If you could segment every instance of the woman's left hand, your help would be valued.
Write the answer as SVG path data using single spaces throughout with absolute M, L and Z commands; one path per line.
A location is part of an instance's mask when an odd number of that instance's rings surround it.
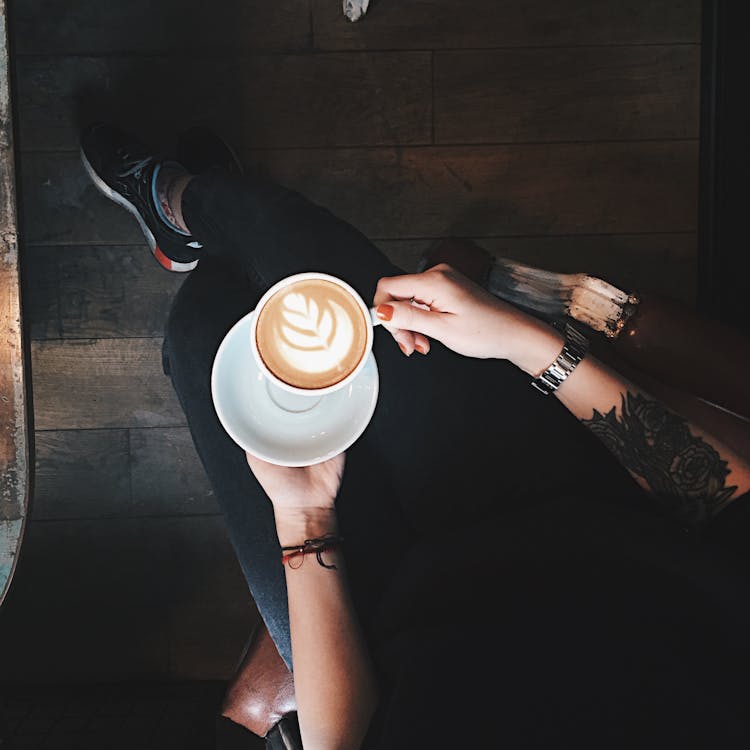
M 250 468 L 272 502 L 275 512 L 287 510 L 301 511 L 319 509 L 333 508 L 340 486 L 345 463 L 345 452 L 323 462 L 311 466 L 301 467 L 286 467 L 273 464 L 246 453 L 247 460 Z

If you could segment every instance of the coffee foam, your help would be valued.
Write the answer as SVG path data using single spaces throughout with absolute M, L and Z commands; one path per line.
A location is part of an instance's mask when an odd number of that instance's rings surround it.
M 296 387 L 311 389 L 327 387 L 343 380 L 359 363 L 364 355 L 367 338 L 367 328 L 364 315 L 356 300 L 340 286 L 327 280 L 313 279 L 299 281 L 279 291 L 268 300 L 260 312 L 256 328 L 256 339 L 260 355 L 269 370 L 281 380 Z

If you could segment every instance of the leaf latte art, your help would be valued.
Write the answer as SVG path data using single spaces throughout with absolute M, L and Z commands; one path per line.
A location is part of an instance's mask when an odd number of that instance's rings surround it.
M 274 294 L 265 304 L 259 314 L 256 329 L 256 339 L 260 355 L 268 369 L 281 380 L 295 387 L 310 389 L 327 387 L 341 381 L 355 369 L 364 355 L 367 342 L 367 325 L 360 306 L 345 289 L 330 281 L 319 279 L 311 279 L 296 282 Z

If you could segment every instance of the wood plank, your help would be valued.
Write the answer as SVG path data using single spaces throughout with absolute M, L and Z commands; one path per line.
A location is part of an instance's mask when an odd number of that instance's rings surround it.
M 126 430 L 77 430 L 73 431 L 38 431 L 35 438 L 36 469 L 32 519 L 37 520 L 63 519 L 67 518 L 90 519 L 133 515 L 130 482 L 130 459 L 128 447 L 128 434 Z
M 12 597 L 7 600 L 0 623 L 0 642 L 15 644 L 3 652 L 3 681 L 9 684 L 61 684 L 131 680 L 170 680 L 179 672 L 200 679 L 227 678 L 258 615 L 229 542 L 223 518 L 215 517 L 179 518 L 42 521 L 31 522 Z
M 695 230 L 698 163 L 696 141 L 657 142 L 360 149 L 272 150 L 245 154 L 245 162 L 263 167 L 276 179 L 326 207 L 374 239 L 417 237 L 624 233 L 682 232 Z M 99 194 L 85 174 L 75 153 L 34 154 L 27 155 L 22 166 L 28 242 L 40 244 L 116 244 L 140 240 L 137 225 L 133 217 Z
M 41 430 L 184 426 L 185 418 L 168 377 L 163 374 L 161 360 L 161 339 L 156 338 L 52 341 L 32 343 L 32 367 L 34 375 L 34 407 L 36 428 Z
M 667 235 L 627 235 L 541 238 L 519 238 L 482 240 L 481 244 L 497 257 L 510 257 L 531 265 L 563 273 L 587 272 L 605 279 L 624 289 L 642 292 L 654 292 L 672 297 L 690 306 L 694 306 L 697 280 L 696 273 L 697 237 L 695 233 Z
M 167 273 L 155 260 L 145 245 L 119 246 L 27 246 L 23 252 L 24 308 L 32 340 L 68 338 L 128 337 L 161 336 L 172 300 L 185 278 L 179 274 Z
M 164 149 L 173 149 L 177 131 L 195 123 L 211 126 L 239 147 L 338 146 L 429 143 L 431 138 L 431 55 L 425 52 L 294 55 L 257 55 L 218 59 L 194 55 L 115 58 L 47 57 L 19 58 L 16 71 L 16 86 L 19 93 L 19 141 L 21 150 L 78 150 L 80 122 L 111 121 Z M 176 68 L 190 86 L 164 86 Z
M 185 275 L 166 272 L 155 260 L 145 245 L 135 246 L 92 246 L 55 248 L 55 258 L 59 268 L 59 285 L 61 332 L 62 338 L 105 338 L 162 336 L 172 301 L 185 279 Z
M 146 429 L 131 429 L 130 436 L 131 475 L 133 503 L 132 513 L 151 516 L 168 515 L 215 514 L 221 513 L 211 486 L 195 449 L 191 435 L 187 428 L 150 428 Z
M 383 0 L 373 3 L 365 18 L 352 24 L 342 16 L 340 3 L 329 0 L 312 0 L 314 45 L 321 49 L 423 49 L 546 46 L 577 44 L 632 44 L 695 43 L 700 41 L 700 0 L 579 0 L 575 3 L 561 3 L 554 0 L 527 0 L 522 3 L 505 0 L 473 0 L 469 3 L 452 0 L 412 0 L 405 2 Z
M 627 47 L 588 47 L 541 49 L 438 52 L 435 56 L 435 143 L 454 143 L 618 140 L 672 138 L 681 139 L 698 138 L 700 46 L 631 46 Z
M 675 299 L 691 307 L 695 307 L 697 278 L 696 268 L 697 240 L 695 233 L 680 234 L 618 235 L 543 237 L 498 237 L 470 238 L 495 256 L 512 258 L 527 264 L 562 273 L 584 272 L 601 277 L 626 289 L 655 292 Z M 394 263 L 410 273 L 417 271 L 421 257 L 435 240 L 379 240 L 377 245 Z
M 24 224 L 26 244 L 64 245 L 77 244 L 145 244 L 145 240 L 134 217 L 102 195 L 85 172 L 77 153 L 49 153 L 45 154 L 25 154 L 19 165 L 21 177 L 21 218 Z
M 26 389 L 27 381 L 19 271 L 19 244 L 16 205 L 16 183 L 11 92 L 9 88 L 9 52 L 5 1 L 0 0 L 0 332 L 0 605 L 7 594 L 19 556 L 28 512 L 30 481 L 30 431 Z
M 21 258 L 22 295 L 25 323 L 31 339 L 59 338 L 61 334 L 61 327 L 59 309 L 59 286 L 57 257 L 58 248 L 26 245 L 23 250 Z
M 276 180 L 301 192 L 353 224 L 371 238 L 440 237 L 448 235 L 475 236 L 694 231 L 697 184 L 697 143 L 689 141 L 669 142 L 454 147 L 336 151 L 265 152 L 258 157 Z
M 15 0 L 13 7 L 14 38 L 17 54 L 82 54 L 137 52 L 210 51 L 228 54 L 244 53 L 248 50 L 289 50 L 310 48 L 310 24 L 308 0 L 276 0 L 272 3 L 225 0 L 220 3 L 206 3 L 201 0 L 161 0 L 157 3 L 146 0 L 134 0 L 120 4 L 103 3 L 95 0 Z M 180 72 L 176 68 L 173 79 L 179 80 Z

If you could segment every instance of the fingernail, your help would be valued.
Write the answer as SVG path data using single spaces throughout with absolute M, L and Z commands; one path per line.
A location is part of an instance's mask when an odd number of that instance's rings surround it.
M 393 306 L 388 304 L 380 304 L 376 309 L 376 313 L 377 317 L 383 320 L 388 321 L 392 319 L 394 310 Z
M 425 355 L 427 354 L 427 348 L 420 344 L 415 344 L 415 350 L 419 352 L 420 354 Z
M 399 346 L 404 355 L 409 356 L 410 356 L 408 351 L 406 347 L 401 343 L 399 343 Z

